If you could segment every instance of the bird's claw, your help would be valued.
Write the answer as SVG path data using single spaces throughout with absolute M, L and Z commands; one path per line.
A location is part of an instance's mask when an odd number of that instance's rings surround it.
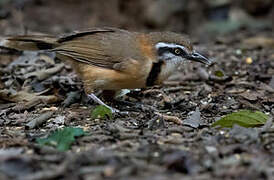
M 121 111 L 115 108 L 109 107 L 109 106 L 107 107 L 111 110 L 112 114 L 124 115 L 128 115 L 130 113 L 126 111 Z

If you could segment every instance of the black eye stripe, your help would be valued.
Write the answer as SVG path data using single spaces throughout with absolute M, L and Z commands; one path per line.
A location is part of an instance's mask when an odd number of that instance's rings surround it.
M 170 52 L 170 48 L 171 49 L 173 48 L 165 47 L 160 47 L 158 50 L 158 55 L 161 56 L 165 53 L 168 52 Z
M 175 55 L 181 55 L 182 54 L 182 50 L 178 48 L 174 48 L 173 50 Z
M 183 56 L 181 55 L 186 55 L 187 53 L 184 49 L 178 48 L 173 48 L 173 54 Z
M 177 56 L 180 55 L 180 56 L 182 55 L 186 55 L 187 53 L 181 48 L 177 47 L 173 48 L 169 47 L 160 47 L 158 50 L 158 55 L 161 56 L 165 53 L 168 52 L 169 52 Z M 174 52 L 176 51 L 179 50 L 180 52 L 181 53 L 176 52 L 178 53 Z

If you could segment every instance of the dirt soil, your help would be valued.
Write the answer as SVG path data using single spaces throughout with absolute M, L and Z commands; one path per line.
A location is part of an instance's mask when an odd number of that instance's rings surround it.
M 54 179 L 78 179 L 89 180 L 112 179 L 130 180 L 141 179 L 153 180 L 186 179 L 273 179 L 274 173 L 274 126 L 271 117 L 264 127 L 252 128 L 245 128 L 238 126 L 223 129 L 211 127 L 211 124 L 224 115 L 243 109 L 257 110 L 274 117 L 274 35 L 272 29 L 267 28 L 258 30 L 239 29 L 228 35 L 220 36 L 200 42 L 198 36 L 190 36 L 195 42 L 195 47 L 203 51 L 217 63 L 209 68 L 196 63 L 187 62 L 167 81 L 163 85 L 140 90 L 135 90 L 119 98 L 119 102 L 110 103 L 110 105 L 128 114 L 115 114 L 113 118 L 101 119 L 91 119 L 91 111 L 98 105 L 88 100 L 83 91 L 81 81 L 69 66 L 61 62 L 52 54 L 30 52 L 1 56 L 0 71 L 0 179 L 23 179 L 27 180 Z M 77 138 L 68 152 L 60 152 L 49 146 L 39 146 L 35 139 L 46 137 L 52 132 L 63 127 L 80 127 L 86 131 L 87 135 Z M 9 19 L 4 19 L 0 25 L 6 31 L 0 35 L 18 33 L 16 22 L 21 20 L 15 14 Z M 52 20 L 51 28 L 43 28 L 45 32 L 57 33 L 64 32 L 73 28 L 67 23 L 56 22 L 50 17 L 44 21 Z M 28 9 L 34 7 L 35 12 L 42 8 L 42 13 L 50 11 L 50 4 L 56 4 L 52 1 L 48 4 L 32 4 L 20 13 L 26 13 L 24 19 L 30 15 Z M 35 32 L 40 31 L 36 23 L 32 27 L 33 20 L 25 21 Z M 129 25 L 133 29 L 140 29 L 144 26 L 147 30 L 151 29 L 151 25 L 143 24 L 137 27 Z M 93 15 L 94 20 L 86 24 L 76 25 L 85 27 L 96 22 L 98 17 Z M 214 73 L 219 69 L 226 75 L 219 77 Z M 123 20 L 117 27 L 124 27 L 127 21 Z M 77 21 L 71 16 L 64 20 Z M 17 11 L 9 11 L 20 16 Z M 110 20 L 115 24 L 116 20 Z M 129 2 L 127 6 L 131 7 Z

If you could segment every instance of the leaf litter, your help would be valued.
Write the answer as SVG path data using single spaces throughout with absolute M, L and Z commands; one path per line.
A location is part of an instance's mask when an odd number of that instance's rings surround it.
M 91 110 L 98 106 L 93 103 L 87 103 L 86 97 L 82 96 L 83 90 L 81 82 L 67 64 L 62 65 L 52 54 L 27 52 L 23 54 L 16 52 L 7 52 L 14 55 L 11 62 L 7 57 L 1 57 L 0 68 L 1 81 L 0 132 L 0 150 L 19 149 L 18 151 L 11 150 L 0 155 L 0 179 L 4 179 L 21 177 L 27 179 L 55 179 L 59 178 L 68 179 L 105 179 L 106 177 L 114 179 L 235 179 L 272 179 L 274 141 L 272 120 L 255 122 L 264 126 L 247 128 L 235 125 L 231 128 L 218 129 L 209 127 L 218 119 L 241 109 L 258 110 L 267 114 L 271 119 L 274 115 L 273 94 L 273 50 L 269 32 L 260 32 L 258 36 L 247 27 L 248 34 L 241 32 L 214 40 L 195 45 L 199 47 L 205 47 L 211 57 L 215 58 L 216 67 L 205 67 L 195 63 L 184 64 L 178 72 L 160 87 L 156 86 L 144 91 L 132 91 L 119 99 L 132 102 L 132 106 L 112 104 L 115 108 L 129 111 L 129 115 L 123 116 L 112 114 L 113 118 L 91 118 Z M 35 140 L 42 137 L 52 137 L 52 133 L 63 127 L 75 127 L 80 128 L 89 134 L 75 138 L 72 132 L 54 135 L 59 138 L 45 140 L 45 144 L 49 144 L 55 146 L 39 145 Z M 27 124 L 39 117 L 44 120 L 33 128 L 27 128 Z M 53 107 L 58 107 L 47 118 L 42 118 Z M 259 42 L 257 37 L 265 37 Z M 57 151 L 58 146 L 64 152 Z M 250 40 L 252 35 L 255 40 Z

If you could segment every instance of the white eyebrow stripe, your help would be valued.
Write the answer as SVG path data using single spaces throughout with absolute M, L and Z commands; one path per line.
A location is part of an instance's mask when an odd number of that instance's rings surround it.
M 188 50 L 183 46 L 176 44 L 172 43 L 168 43 L 160 42 L 158 43 L 157 43 L 155 47 L 156 47 L 156 49 L 162 48 L 165 47 L 176 48 L 180 48 L 186 51 Z

